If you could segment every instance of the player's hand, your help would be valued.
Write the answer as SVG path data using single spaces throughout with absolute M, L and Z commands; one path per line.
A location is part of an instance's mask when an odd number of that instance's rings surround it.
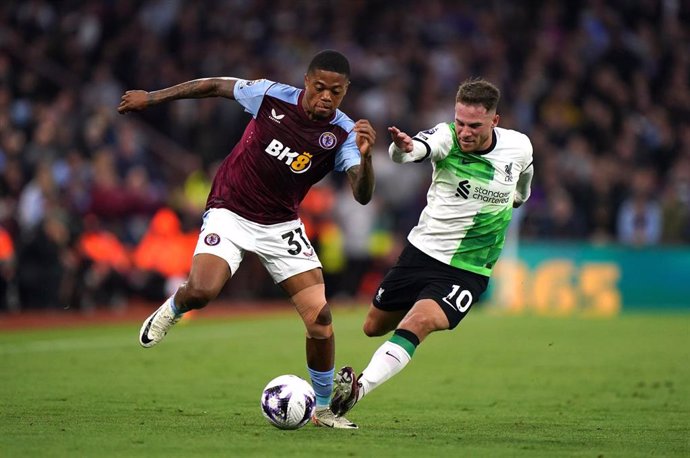
M 356 133 L 356 143 L 362 156 L 370 155 L 373 146 L 376 138 L 376 133 L 367 119 L 360 119 L 355 124 L 354 130 Z
M 141 90 L 129 90 L 122 96 L 120 104 L 117 109 L 120 114 L 124 114 L 133 111 L 141 111 L 148 107 L 150 103 L 150 96 L 149 92 Z
M 396 146 L 400 150 L 404 151 L 408 153 L 412 151 L 414 147 L 412 138 L 407 134 L 401 131 L 395 126 L 390 126 L 388 130 L 390 134 L 391 140 Z

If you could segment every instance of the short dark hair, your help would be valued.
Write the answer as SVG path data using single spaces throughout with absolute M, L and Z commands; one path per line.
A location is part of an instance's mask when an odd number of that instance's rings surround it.
M 496 110 L 500 97 L 500 90 L 493 84 L 481 78 L 475 78 L 464 81 L 459 87 L 456 97 L 456 102 L 468 105 L 481 105 L 488 111 Z
M 340 52 L 333 50 L 323 50 L 315 55 L 311 61 L 308 68 L 307 73 L 312 73 L 316 70 L 323 70 L 330 71 L 345 75 L 349 80 L 350 74 L 350 67 L 348 59 Z

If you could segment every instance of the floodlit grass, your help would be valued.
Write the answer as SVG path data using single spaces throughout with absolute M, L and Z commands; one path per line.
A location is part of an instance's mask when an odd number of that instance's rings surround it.
M 271 378 L 287 372 L 307 378 L 304 360 L 304 332 L 296 314 L 210 321 L 200 318 L 177 326 L 159 347 L 140 349 L 136 340 L 139 323 L 65 330 L 4 332 L 0 339 L 0 455 L 9 457 L 46 456 L 169 456 L 281 456 L 424 457 L 428 456 L 547 457 L 570 456 L 595 457 L 686 457 L 690 455 L 690 315 L 628 315 L 606 320 L 491 316 L 477 309 L 453 332 L 437 333 L 421 345 L 408 368 L 362 401 L 347 417 L 361 425 L 359 431 L 337 431 L 309 426 L 297 431 L 280 431 L 267 424 L 258 408 L 261 389 Z M 383 339 L 367 339 L 359 330 L 366 310 L 338 308 L 334 313 L 338 350 L 336 366 L 350 364 L 360 371 Z

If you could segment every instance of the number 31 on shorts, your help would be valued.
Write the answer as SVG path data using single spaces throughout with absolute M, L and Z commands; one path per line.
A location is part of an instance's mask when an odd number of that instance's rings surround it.
M 290 248 L 286 249 L 288 253 L 293 256 L 298 254 L 304 250 L 309 250 L 311 247 L 305 236 L 304 235 L 303 228 L 299 227 L 291 231 L 283 234 L 282 233 L 282 238 L 286 240 Z

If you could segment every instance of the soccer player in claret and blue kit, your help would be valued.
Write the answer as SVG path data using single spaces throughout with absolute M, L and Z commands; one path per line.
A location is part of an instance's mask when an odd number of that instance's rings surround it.
M 146 348 L 158 344 L 185 312 L 202 308 L 215 298 L 239 266 L 246 251 L 256 253 L 272 278 L 289 296 L 306 327 L 306 355 L 308 371 L 317 397 L 317 404 L 313 420 L 316 425 L 351 430 L 358 427 L 341 416 L 335 416 L 329 408 L 333 384 L 335 349 L 331 312 L 326 299 L 321 264 L 298 216 L 298 207 L 310 188 L 331 171 L 346 172 L 355 200 L 366 205 L 372 196 L 375 181 L 371 155 L 376 135 L 368 120 L 354 121 L 338 109 L 350 84 L 350 66 L 346 56 L 334 50 L 325 50 L 313 56 L 304 78 L 304 89 L 263 79 L 253 81 L 227 77 L 197 79 L 156 91 L 130 90 L 123 95 L 118 110 L 121 114 L 142 110 L 161 103 L 186 98 L 221 97 L 238 101 L 252 117 L 239 141 L 220 166 L 214 178 L 188 278 L 141 326 L 139 343 Z

